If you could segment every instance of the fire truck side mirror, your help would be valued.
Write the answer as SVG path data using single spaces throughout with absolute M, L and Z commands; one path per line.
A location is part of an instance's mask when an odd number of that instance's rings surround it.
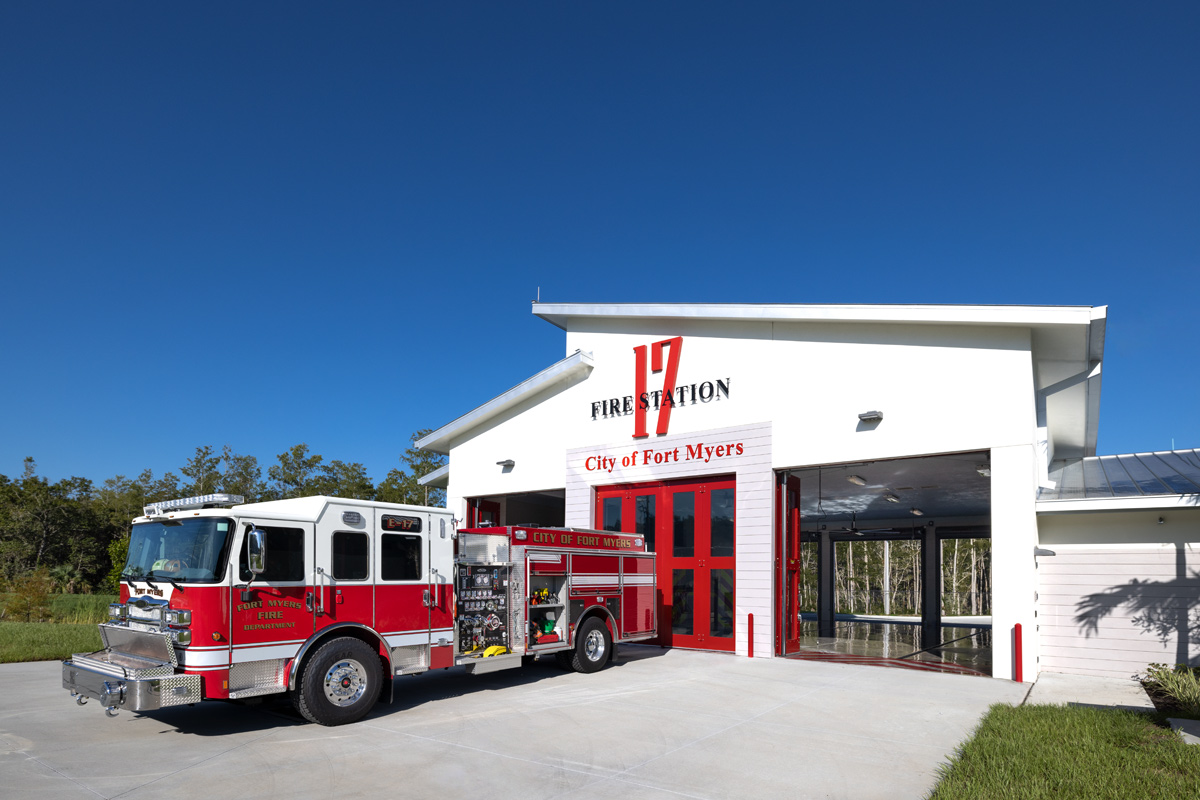
M 247 566 L 251 573 L 257 577 L 265 570 L 266 550 L 265 534 L 263 530 L 252 527 L 247 533 L 246 541 L 247 547 Z

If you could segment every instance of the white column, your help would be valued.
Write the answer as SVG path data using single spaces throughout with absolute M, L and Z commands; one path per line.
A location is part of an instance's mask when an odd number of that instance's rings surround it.
M 1013 639 L 1014 624 L 1021 623 L 1023 631 L 1023 678 L 1027 683 L 1036 679 L 1038 644 L 1035 594 L 1037 586 L 1034 554 L 1037 543 L 1036 496 L 1037 467 L 1035 446 L 1020 445 L 991 449 L 991 510 L 993 653 L 993 677 L 1011 680 L 1014 676 Z

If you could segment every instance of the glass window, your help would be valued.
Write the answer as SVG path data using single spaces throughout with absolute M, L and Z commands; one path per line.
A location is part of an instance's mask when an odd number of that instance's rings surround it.
M 734 488 L 727 488 L 711 491 L 711 557 L 734 556 Z
M 222 579 L 225 573 L 225 558 L 232 525 L 229 519 L 191 518 L 179 521 L 143 523 L 133 526 L 128 549 L 128 558 L 121 575 L 122 579 L 134 579 L 163 577 L 178 582 L 210 582 Z
M 656 516 L 656 495 L 643 495 L 635 498 L 636 514 L 636 533 L 642 536 L 645 540 L 647 551 L 654 551 Z
M 369 573 L 369 537 L 366 533 L 339 531 L 332 535 L 332 574 L 335 579 L 354 580 L 365 580 Z
M 695 499 L 695 492 L 676 492 L 672 495 L 673 513 L 673 557 L 694 557 Z
M 734 590 L 734 578 L 732 569 L 712 569 L 710 575 L 710 632 L 713 637 L 719 637 L 728 638 L 733 636 Z
M 622 499 L 618 497 L 603 498 L 603 530 L 608 531 L 618 532 L 622 531 L 621 524 Z
M 398 534 L 383 534 L 380 538 L 381 564 L 380 576 L 381 580 L 397 580 L 401 581 L 420 580 L 423 574 L 422 563 L 422 540 L 421 536 Z
M 691 569 L 681 570 L 673 570 L 672 599 L 672 632 L 687 635 L 693 634 L 694 575 Z
M 266 570 L 254 580 L 269 582 L 305 582 L 304 558 L 304 533 L 302 529 L 292 528 L 256 526 L 265 532 L 266 550 Z M 244 582 L 249 581 L 252 575 L 247 565 L 245 544 L 243 543 L 240 555 L 240 579 Z

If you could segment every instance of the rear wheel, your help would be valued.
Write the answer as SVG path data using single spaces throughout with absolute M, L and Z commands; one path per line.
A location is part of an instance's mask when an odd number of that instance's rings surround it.
M 299 684 L 294 696 L 294 704 L 299 713 L 310 721 L 327 726 L 341 725 L 357 721 L 367 714 L 378 699 L 383 681 L 379 655 L 363 641 L 349 636 L 326 641 L 308 660 L 301 673 Z
M 599 617 L 591 617 L 582 624 L 577 634 L 571 666 L 576 672 L 591 673 L 599 670 L 606 664 L 611 653 L 612 643 L 607 627 Z

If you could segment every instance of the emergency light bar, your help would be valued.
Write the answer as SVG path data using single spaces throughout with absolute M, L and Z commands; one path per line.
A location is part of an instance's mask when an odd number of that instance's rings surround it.
M 168 512 L 213 507 L 236 505 L 244 502 L 244 496 L 221 493 L 211 494 L 158 502 L 145 506 L 143 512 L 145 516 L 157 516 Z

